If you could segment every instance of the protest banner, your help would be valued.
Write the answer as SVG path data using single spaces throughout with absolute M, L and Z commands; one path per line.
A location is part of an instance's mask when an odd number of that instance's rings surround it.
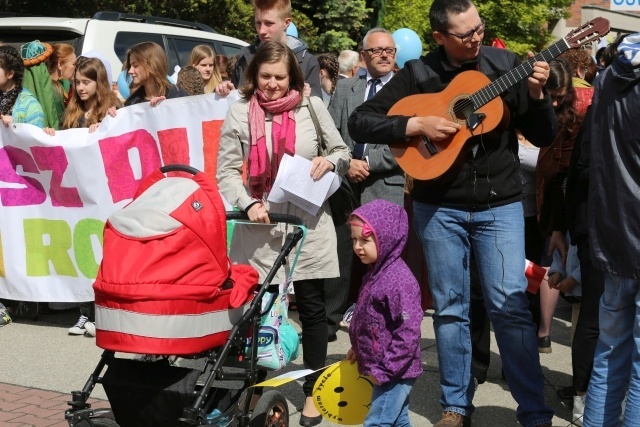
M 166 100 L 156 107 L 143 103 L 118 110 L 116 117 L 106 117 L 96 132 L 90 134 L 86 128 L 57 131 L 55 136 L 46 135 L 42 129 L 26 124 L 14 124 L 7 128 L 0 126 L 0 298 L 15 300 L 46 302 L 79 302 L 93 300 L 92 284 L 102 258 L 102 233 L 105 221 L 111 213 L 127 204 L 144 176 L 163 165 L 177 163 L 190 165 L 215 178 L 217 153 L 220 129 L 230 103 L 237 99 L 237 95 L 219 99 L 215 94 Z

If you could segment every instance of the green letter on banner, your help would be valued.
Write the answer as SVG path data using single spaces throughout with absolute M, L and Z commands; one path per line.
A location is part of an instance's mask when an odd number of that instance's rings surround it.
M 96 261 L 96 257 L 91 242 L 91 236 L 94 235 L 98 237 L 101 247 L 103 244 L 103 236 L 104 222 L 96 219 L 83 219 L 76 224 L 73 235 L 73 246 L 76 262 L 80 271 L 86 278 L 95 279 L 99 266 L 99 261 Z
M 23 223 L 24 227 L 26 251 L 26 266 L 27 276 L 37 277 L 51 275 L 49 265 L 50 260 L 57 275 L 73 277 L 78 277 L 77 273 L 69 253 L 72 247 L 72 237 L 71 230 L 67 222 L 63 220 L 29 219 L 25 219 Z M 45 245 L 44 238 L 45 234 L 49 236 L 49 243 Z

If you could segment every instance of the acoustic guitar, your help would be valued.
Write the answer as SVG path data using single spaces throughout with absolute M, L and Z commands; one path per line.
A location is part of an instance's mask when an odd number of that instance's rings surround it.
M 446 118 L 461 125 L 461 129 L 453 135 L 440 141 L 433 141 L 423 135 L 409 138 L 408 143 L 402 142 L 390 147 L 391 151 L 401 168 L 411 177 L 421 180 L 430 180 L 440 177 L 455 163 L 469 137 L 492 132 L 504 119 L 509 121 L 500 95 L 517 83 L 531 75 L 535 61 L 550 61 L 569 49 L 578 47 L 598 39 L 609 32 L 609 20 L 598 17 L 577 28 L 545 50 L 524 62 L 506 74 L 491 82 L 485 75 L 477 71 L 465 71 L 456 76 L 442 92 L 411 95 L 400 100 L 389 110 L 388 115 L 419 116 L 434 116 Z

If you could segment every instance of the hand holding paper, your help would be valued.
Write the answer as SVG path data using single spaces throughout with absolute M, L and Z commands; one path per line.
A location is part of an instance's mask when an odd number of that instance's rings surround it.
M 293 156 L 285 155 L 282 160 L 275 180 L 268 198 L 270 202 L 282 203 L 286 201 L 290 202 L 311 214 L 315 216 L 326 199 L 338 189 L 340 185 L 340 177 L 336 174 L 330 171 L 325 172 L 317 181 L 311 174 L 312 161 L 298 155 Z M 321 169 L 326 170 L 326 164 Z M 328 162 L 325 158 L 323 161 Z

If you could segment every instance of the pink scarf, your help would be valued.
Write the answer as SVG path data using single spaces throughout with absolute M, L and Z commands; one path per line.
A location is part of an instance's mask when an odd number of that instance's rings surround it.
M 250 149 L 248 162 L 249 186 L 251 196 L 256 199 L 261 200 L 265 192 L 269 192 L 276 177 L 279 165 L 284 154 L 295 155 L 295 120 L 294 109 L 300 100 L 300 93 L 292 88 L 284 97 L 269 102 L 261 90 L 256 90 L 250 101 L 249 109 L 250 143 Z M 273 114 L 272 127 L 272 158 L 270 159 L 266 143 L 265 130 L 266 111 Z

